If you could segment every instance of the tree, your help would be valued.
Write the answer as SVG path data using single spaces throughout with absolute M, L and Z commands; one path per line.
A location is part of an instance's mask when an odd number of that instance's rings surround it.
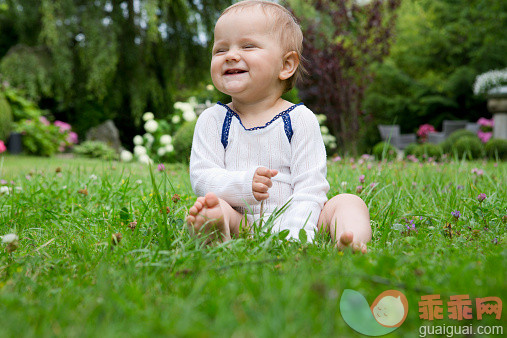
M 291 2 L 292 8 L 302 23 L 305 38 L 303 55 L 311 69 L 308 76 L 298 86 L 300 98 L 316 112 L 326 115 L 330 129 L 334 135 L 338 135 L 339 144 L 345 151 L 355 153 L 361 124 L 369 120 L 361 108 L 364 92 L 374 76 L 369 67 L 371 63 L 381 61 L 388 53 L 393 30 L 396 9 L 401 0 L 374 0 L 364 4 L 351 0 L 317 0 L 313 3 L 314 9 L 300 2 Z
M 507 40 L 504 33 L 507 29 L 507 2 L 500 0 L 472 0 L 465 3 L 453 0 L 404 0 L 399 10 L 396 28 L 396 40 L 392 47 L 390 56 L 381 64 L 374 66 L 378 75 L 366 93 L 363 108 L 374 116 L 374 121 L 378 123 L 400 123 L 404 131 L 412 132 L 420 125 L 426 123 L 439 127 L 444 119 L 464 119 L 475 121 L 482 116 L 489 116 L 484 98 L 474 96 L 472 86 L 477 75 L 488 70 L 505 68 L 507 64 Z
M 146 111 L 153 111 L 158 117 L 164 117 L 171 113 L 174 100 L 179 90 L 194 86 L 207 76 L 209 62 L 211 30 L 220 10 L 229 4 L 231 0 L 98 0 L 94 1 L 64 0 L 57 1 L 45 0 L 0 0 L 0 27 L 10 32 L 10 46 L 0 45 L 0 52 L 8 49 L 0 64 L 0 72 L 11 84 L 27 88 L 29 94 L 45 108 L 51 108 L 57 117 L 75 124 L 81 135 L 84 131 L 108 118 L 113 118 L 120 130 L 123 142 L 130 143 L 140 123 L 140 117 Z M 36 63 L 36 68 L 24 66 Z

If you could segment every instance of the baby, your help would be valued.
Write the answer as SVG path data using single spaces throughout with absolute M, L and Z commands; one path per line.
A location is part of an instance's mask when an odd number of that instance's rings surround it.
M 238 234 L 241 227 L 246 228 L 262 217 L 266 217 L 288 203 L 287 209 L 276 221 L 273 229 L 277 232 L 288 228 L 290 237 L 297 238 L 301 229 L 307 231 L 307 238 L 313 240 L 316 229 L 328 231 L 339 249 L 347 247 L 364 253 L 372 236 L 368 210 L 364 202 L 356 195 L 342 194 L 327 200 L 329 185 L 326 179 L 326 151 L 315 114 L 302 104 L 293 104 L 281 98 L 282 94 L 292 88 L 302 72 L 301 61 L 303 35 L 295 19 L 287 9 L 275 3 L 256 0 L 247 0 L 232 5 L 223 12 L 215 25 L 211 69 L 212 81 L 218 90 L 232 97 L 232 103 L 226 104 L 218 103 L 201 113 L 195 128 L 190 161 L 190 176 L 193 189 L 199 197 L 189 211 L 187 222 L 193 232 L 202 234 L 219 233 L 224 241 Z

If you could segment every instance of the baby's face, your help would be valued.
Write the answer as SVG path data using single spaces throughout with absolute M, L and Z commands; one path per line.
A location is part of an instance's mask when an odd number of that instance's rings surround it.
M 216 88 L 222 92 L 245 102 L 251 102 L 262 99 L 267 95 L 276 95 L 280 96 L 283 91 L 283 82 L 279 77 L 282 70 L 284 54 L 278 36 L 273 29 L 273 19 L 259 8 L 254 6 L 240 10 L 234 10 L 221 17 L 216 24 L 211 65 L 211 73 L 213 82 Z

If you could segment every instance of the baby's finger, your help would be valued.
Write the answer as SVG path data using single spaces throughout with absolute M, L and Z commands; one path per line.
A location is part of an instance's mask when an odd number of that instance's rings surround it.
M 252 187 L 254 192 L 261 193 L 266 193 L 269 189 L 270 188 L 266 185 L 262 183 L 254 183 Z
M 256 183 L 261 183 L 269 187 L 273 186 L 272 185 L 272 183 L 271 179 L 263 176 L 257 176 L 253 181 L 254 185 Z
M 277 175 L 278 174 L 278 170 L 274 169 L 271 169 L 270 171 L 271 177 L 273 177 Z
M 265 167 L 260 167 L 256 169 L 255 174 L 261 176 L 268 176 L 270 171 L 271 170 Z
M 269 195 L 268 193 L 260 193 L 254 192 L 253 194 L 255 199 L 258 201 L 261 201 L 266 199 L 270 196 Z

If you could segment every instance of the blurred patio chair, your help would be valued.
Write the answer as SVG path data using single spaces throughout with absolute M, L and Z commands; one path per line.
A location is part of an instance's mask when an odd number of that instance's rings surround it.
M 401 150 L 405 149 L 410 143 L 416 143 L 416 134 L 401 134 L 399 125 L 378 125 L 378 129 L 380 133 L 381 137 L 384 142 L 388 142 L 395 147 Z
M 444 120 L 443 123 L 442 132 L 437 132 L 429 133 L 427 139 L 429 143 L 438 144 L 443 142 L 450 135 L 455 131 L 463 129 L 468 129 L 469 122 L 465 120 Z

